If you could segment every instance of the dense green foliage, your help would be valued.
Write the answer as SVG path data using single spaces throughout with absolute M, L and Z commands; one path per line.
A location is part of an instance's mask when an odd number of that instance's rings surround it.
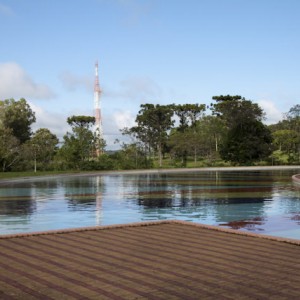
M 280 122 L 269 126 L 263 125 L 264 113 L 258 104 L 239 96 L 222 95 L 213 97 L 213 102 L 209 107 L 203 104 L 191 103 L 176 105 L 142 104 L 136 118 L 136 126 L 122 129 L 122 134 L 132 137 L 129 144 L 122 144 L 120 150 L 115 152 L 105 152 L 106 143 L 93 128 L 96 118 L 88 116 L 71 116 L 66 120 L 72 130 L 64 135 L 63 140 L 60 144 L 58 138 L 46 128 L 41 128 L 32 134 L 31 126 L 35 121 L 35 115 L 26 100 L 22 98 L 18 101 L 11 99 L 0 101 L 0 165 L 2 171 L 28 171 L 37 172 L 41 171 L 100 170 L 139 169 L 157 167 L 190 167 L 213 166 L 266 164 L 300 164 L 300 105 L 295 105 L 288 111 Z
M 255 161 L 260 161 L 267 158 L 271 153 L 271 148 L 272 138 L 270 130 L 264 125 L 260 121 L 254 120 L 245 120 L 247 121 L 237 124 L 229 129 L 227 134 L 224 138 L 220 148 L 220 155 L 222 159 L 235 163 L 244 165 L 251 164 Z
M 212 98 L 218 102 L 212 105 L 213 114 L 222 120 L 224 126 L 227 130 L 223 136 L 222 143 L 220 147 L 220 155 L 222 159 L 240 164 L 250 164 L 256 161 L 266 159 L 271 153 L 271 148 L 272 138 L 270 130 L 261 121 L 264 115 L 262 109 L 256 104 L 239 96 L 216 96 Z
M 25 142 L 29 140 L 32 134 L 31 129 L 31 124 L 36 121 L 35 114 L 31 109 L 29 105 L 23 98 L 16 102 L 14 99 L 7 99 L 3 101 L 0 101 L 0 138 L 1 142 L 0 157 L 0 163 L 3 171 L 9 170 L 17 164 L 21 160 L 23 152 L 22 146 Z
M 148 149 L 157 150 L 159 158 L 159 166 L 162 166 L 162 157 L 163 149 L 166 145 L 168 136 L 168 132 L 172 127 L 174 123 L 172 119 L 173 113 L 174 113 L 171 106 L 156 105 L 150 104 L 142 104 L 141 109 L 137 115 L 136 120 L 137 125 L 130 130 L 135 133 L 138 139 L 146 145 Z
M 24 98 L 23 98 L 16 102 L 14 99 L 8 99 L 0 102 L 0 124 L 2 128 L 10 128 L 12 131 L 12 135 L 18 139 L 20 143 L 22 143 L 30 139 L 31 135 L 31 125 L 36 121 L 35 114 L 31 109 L 29 105 Z
M 51 165 L 53 161 L 55 155 L 57 151 L 57 146 L 59 141 L 57 137 L 52 133 L 51 133 L 49 129 L 44 128 L 40 128 L 35 132 L 30 140 L 26 142 L 24 149 L 26 151 L 28 151 L 27 157 L 34 160 L 34 170 L 44 170 L 51 169 Z
M 71 133 L 67 132 L 67 134 L 63 137 L 64 141 L 62 146 L 58 152 L 57 158 L 60 162 L 60 167 L 66 169 L 85 169 L 89 163 L 95 155 L 96 150 L 95 145 L 95 136 L 91 128 L 95 122 L 95 118 L 86 116 L 72 116 L 67 119 L 68 124 L 73 128 Z
M 274 163 L 281 164 L 300 164 L 300 105 L 298 104 L 290 109 L 285 115 L 285 119 L 276 124 L 269 126 L 273 136 L 274 140 L 273 146 L 274 151 L 271 157 Z

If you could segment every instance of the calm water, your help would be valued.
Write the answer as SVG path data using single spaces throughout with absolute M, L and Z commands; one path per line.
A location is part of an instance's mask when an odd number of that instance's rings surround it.
M 300 170 L 284 170 L 283 171 L 203 172 L 170 173 L 152 174 L 138 174 L 68 177 L 61 177 L 12 183 L 0 186 L 0 234 L 5 234 L 89 226 L 114 224 L 154 220 L 176 219 L 222 226 L 272 235 L 295 238 L 300 239 L 300 187 L 292 183 L 291 176 Z

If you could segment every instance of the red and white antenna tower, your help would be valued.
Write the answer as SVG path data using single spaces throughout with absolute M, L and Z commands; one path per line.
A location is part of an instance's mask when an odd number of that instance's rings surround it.
M 103 138 L 102 120 L 101 113 L 100 99 L 102 91 L 101 91 L 99 83 L 98 66 L 98 61 L 96 61 L 95 66 L 95 73 L 94 92 L 94 105 L 95 125 L 95 131 L 99 138 L 99 140 Z M 97 150 L 97 154 L 98 156 L 101 152 L 101 149 L 98 148 Z

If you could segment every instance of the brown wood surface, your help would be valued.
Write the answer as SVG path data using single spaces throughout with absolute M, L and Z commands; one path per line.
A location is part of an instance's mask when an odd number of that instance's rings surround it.
M 293 242 L 247 234 L 237 234 L 231 230 L 221 230 L 208 226 L 194 225 L 186 222 L 169 221 L 153 223 L 93 228 L 27 235 L 0 237 L 0 299 L 300 299 L 300 242 Z

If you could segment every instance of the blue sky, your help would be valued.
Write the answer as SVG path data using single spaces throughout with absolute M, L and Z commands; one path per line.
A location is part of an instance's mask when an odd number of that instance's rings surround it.
M 212 103 L 211 96 L 223 94 L 241 95 L 261 105 L 267 115 L 266 124 L 274 123 L 282 118 L 282 114 L 298 103 L 300 98 L 300 1 L 296 0 L 62 0 L 0 0 L 0 99 L 24 97 L 36 113 L 37 121 L 33 128 L 47 127 L 61 138 L 68 129 L 66 118 L 72 115 L 93 115 L 93 85 L 95 60 L 99 61 L 100 84 L 103 91 L 101 100 L 104 136 L 108 143 L 108 149 L 114 148 L 114 138 L 120 138 L 119 129 L 132 125 L 141 103 Z

